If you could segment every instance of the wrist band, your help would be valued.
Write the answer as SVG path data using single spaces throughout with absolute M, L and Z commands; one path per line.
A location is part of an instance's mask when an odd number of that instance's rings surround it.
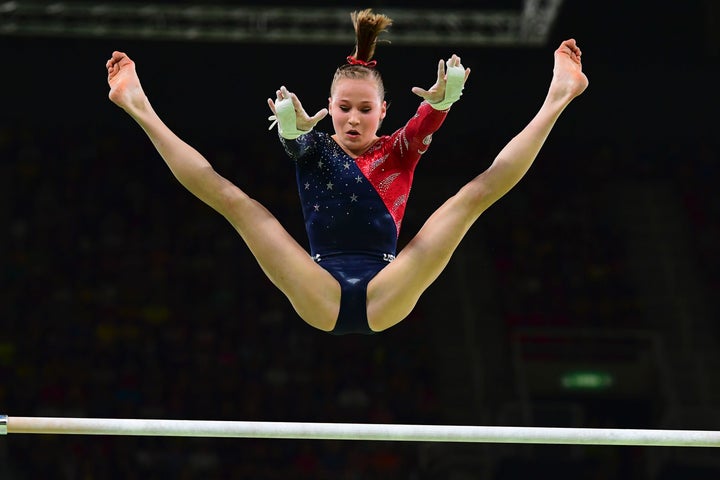
M 275 110 L 276 114 L 268 118 L 273 122 L 270 126 L 270 130 L 277 123 L 280 136 L 289 140 L 293 140 L 302 135 L 309 132 L 313 129 L 311 128 L 305 131 L 297 129 L 296 120 L 296 115 L 293 103 L 291 98 L 285 98 L 275 102 Z
M 464 86 L 465 70 L 462 66 L 453 66 L 447 68 L 446 75 L 445 97 L 442 101 L 435 103 L 430 103 L 431 106 L 437 110 L 446 110 L 461 97 Z

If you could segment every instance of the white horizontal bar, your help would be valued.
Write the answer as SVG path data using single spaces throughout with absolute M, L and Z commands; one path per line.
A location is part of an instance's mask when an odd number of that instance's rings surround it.
M 523 427 L 429 425 L 332 423 L 173 420 L 45 417 L 11 417 L 5 417 L 6 433 L 101 435 L 254 438 L 277 439 L 367 440 L 382 441 L 453 442 L 488 443 L 555 444 L 720 447 L 720 431 L 662 430 Z

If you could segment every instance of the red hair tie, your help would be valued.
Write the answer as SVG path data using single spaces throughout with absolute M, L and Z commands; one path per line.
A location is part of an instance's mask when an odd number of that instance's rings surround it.
M 348 56 L 347 59 L 348 64 L 355 65 L 360 65 L 369 68 L 374 68 L 378 62 L 375 60 L 368 61 L 360 60 L 352 56 Z

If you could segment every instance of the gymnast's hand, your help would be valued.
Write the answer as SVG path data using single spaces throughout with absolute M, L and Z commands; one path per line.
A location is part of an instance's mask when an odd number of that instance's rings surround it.
M 286 87 L 282 86 L 276 93 L 276 100 L 268 99 L 268 105 L 273 114 L 269 120 L 279 122 L 279 126 L 282 135 L 283 130 L 288 131 L 294 128 L 299 132 L 307 132 L 313 129 L 316 124 L 328 114 L 327 108 L 320 109 L 314 116 L 309 116 L 305 111 L 300 101 L 296 95 L 288 91 Z M 286 121 L 292 123 L 292 118 L 282 118 L 282 113 L 278 117 L 278 107 L 285 105 L 290 106 L 287 102 L 291 102 L 294 110 L 294 121 L 295 125 L 286 125 Z M 270 127 L 274 126 L 274 122 Z
M 419 87 L 413 87 L 412 92 L 419 96 L 432 105 L 438 107 L 445 107 L 437 109 L 446 109 L 460 97 L 464 85 L 470 73 L 470 68 L 463 69 L 460 57 L 455 54 L 446 62 L 441 59 L 438 64 L 437 75 L 437 79 L 434 85 L 428 91 Z

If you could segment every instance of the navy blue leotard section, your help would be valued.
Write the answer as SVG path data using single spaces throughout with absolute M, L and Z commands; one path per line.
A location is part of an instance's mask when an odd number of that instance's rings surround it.
M 389 261 L 375 255 L 365 254 L 339 254 L 316 258 L 316 261 L 332 275 L 340 283 L 341 290 L 340 307 L 336 324 L 331 333 L 335 335 L 356 334 L 364 334 L 368 335 L 376 333 L 369 328 L 367 316 L 367 285 L 374 276 L 387 265 Z
M 395 222 L 379 194 L 361 171 L 354 160 L 326 133 L 313 131 L 292 141 L 282 140 L 286 151 L 295 160 L 297 183 L 310 247 L 311 255 L 325 255 L 346 252 L 374 253 L 379 255 L 396 253 L 398 232 Z

